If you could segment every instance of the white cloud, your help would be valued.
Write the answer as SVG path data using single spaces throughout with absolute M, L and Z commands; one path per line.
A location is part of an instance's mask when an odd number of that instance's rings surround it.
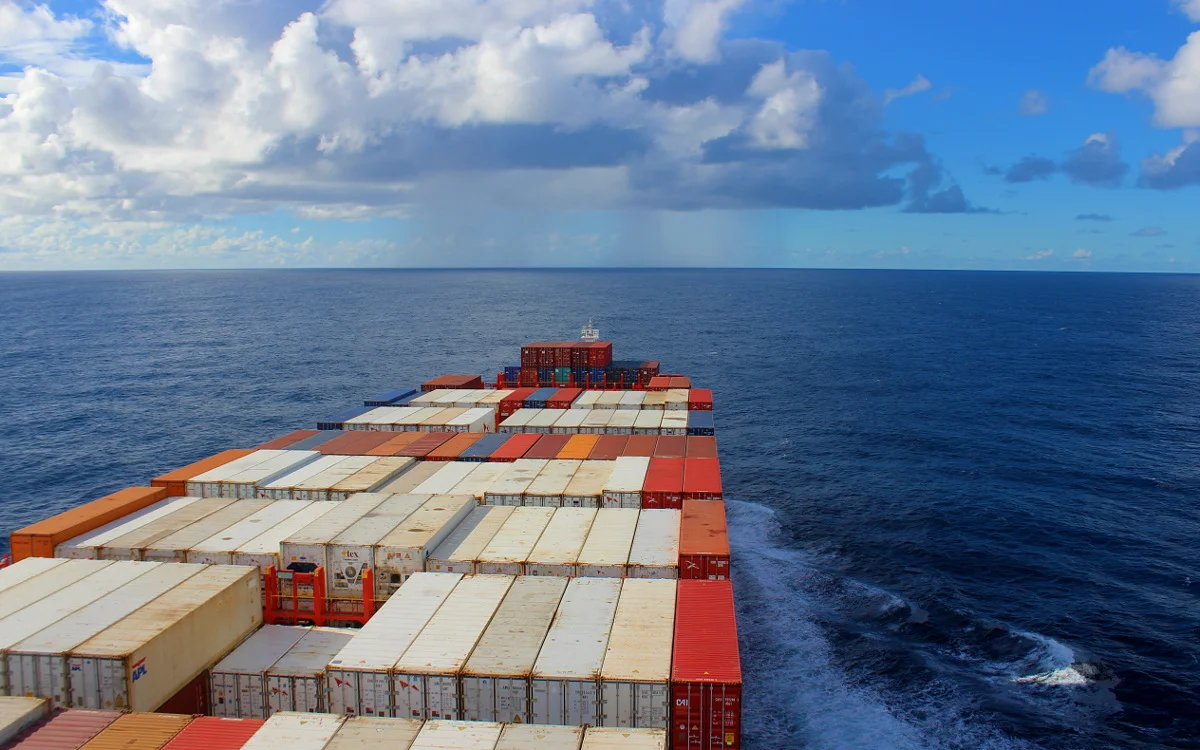
M 932 83 L 922 75 L 917 75 L 909 84 L 902 88 L 897 89 L 893 88 L 885 90 L 883 97 L 883 103 L 887 105 L 898 99 L 915 95 L 932 89 Z
M 1042 92 L 1035 89 L 1031 89 L 1023 94 L 1020 102 L 1019 109 L 1020 114 L 1024 116 L 1038 116 L 1046 114 L 1049 109 L 1049 98 Z
M 673 53 L 684 60 L 697 63 L 711 63 L 719 59 L 719 43 L 730 17 L 743 6 L 747 4 L 748 0 L 664 0 L 664 21 L 671 30 Z
M 1192 21 L 1200 22 L 1200 0 L 1174 0 L 1175 5 Z
M 1055 251 L 1052 249 L 1047 249 L 1038 251 L 1026 257 L 1025 260 L 1036 261 L 1045 259 L 1054 255 Z
M 1150 97 L 1155 104 L 1155 124 L 1164 127 L 1200 127 L 1200 31 L 1191 34 L 1172 60 L 1163 60 L 1155 55 L 1132 52 L 1122 47 L 1110 49 L 1103 60 L 1090 71 L 1088 80 L 1091 85 L 1101 90 L 1114 93 L 1140 92 Z
M 758 148 L 775 148 L 794 149 L 807 147 L 809 134 L 815 124 L 817 108 L 821 102 L 822 91 L 815 77 L 808 71 L 800 70 L 787 73 L 785 61 L 781 60 L 763 66 L 752 81 L 748 93 L 763 100 L 762 106 L 751 119 L 747 131 Z
M 1073 258 L 1080 259 L 1088 259 L 1092 257 L 1092 252 L 1089 250 L 1081 248 L 1074 251 Z

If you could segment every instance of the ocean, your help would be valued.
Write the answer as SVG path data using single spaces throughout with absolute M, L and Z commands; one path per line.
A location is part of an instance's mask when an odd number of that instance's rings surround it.
M 713 389 L 731 528 L 746 686 L 745 750 L 908 748 L 1200 748 L 1200 276 L 860 271 L 621 271 L 283 271 L 0 274 L 0 478 L 0 552 L 13 528 L 228 447 L 248 447 L 361 402 L 362 398 L 447 372 L 496 374 L 528 340 L 573 339 L 590 315 L 619 359 L 650 358 Z

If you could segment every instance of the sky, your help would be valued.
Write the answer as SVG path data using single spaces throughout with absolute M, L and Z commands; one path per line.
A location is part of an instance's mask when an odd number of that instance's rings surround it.
M 143 268 L 633 266 L 904 268 L 1200 272 L 1200 0 L 974 0 L 352 0 L 0 0 L 0 270 Z

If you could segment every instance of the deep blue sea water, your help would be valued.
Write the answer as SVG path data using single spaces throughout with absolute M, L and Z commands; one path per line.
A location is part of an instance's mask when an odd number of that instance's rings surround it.
M 652 358 L 714 389 L 725 484 L 729 498 L 747 694 L 746 750 L 898 748 L 1200 748 L 1200 277 L 1171 276 L 831 271 L 659 271 L 525 272 L 274 271 L 0 275 L 0 531 L 11 529 L 225 448 L 251 446 L 380 392 L 446 372 L 497 372 L 526 341 L 573 337 L 590 314 L 621 359 Z

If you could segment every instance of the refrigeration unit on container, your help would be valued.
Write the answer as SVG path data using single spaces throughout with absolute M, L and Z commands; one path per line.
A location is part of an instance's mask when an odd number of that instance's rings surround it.
M 254 633 L 210 669 L 210 703 L 212 715 L 220 717 L 265 719 L 268 715 L 266 678 L 265 673 L 309 632 L 309 628 L 267 624 Z
M 400 590 L 383 605 L 358 633 L 329 663 L 326 669 L 330 711 L 338 713 L 368 716 L 393 716 L 391 669 L 428 623 L 462 578 L 460 574 L 442 573 L 422 573 L 413 576 Z
M 723 501 L 709 500 L 685 500 L 683 504 L 680 529 L 679 562 L 679 574 L 682 579 L 724 580 L 729 578 L 730 552 L 725 507 Z
M 358 629 L 320 627 L 308 628 L 304 636 L 265 672 L 267 707 L 268 714 L 284 711 L 315 713 L 330 713 L 326 698 L 326 666 L 350 641 L 357 633 Z
M 623 456 L 613 460 L 613 470 L 603 489 L 602 503 L 604 508 L 642 508 L 642 492 L 651 458 L 639 456 Z
M 451 534 L 478 506 L 474 495 L 433 495 L 398 526 L 381 538 L 375 546 L 375 599 L 383 600 L 395 593 L 403 583 L 413 575 L 423 571 L 429 553 Z
M 514 580 L 512 576 L 477 575 L 463 578 L 426 626 L 393 667 L 393 701 L 397 718 L 458 720 L 463 718 L 459 710 L 459 675 Z
M 642 410 L 665 410 L 667 402 L 667 393 L 650 391 L 645 394 L 642 405 Z
M 526 561 L 524 573 L 528 576 L 550 576 L 573 577 L 576 573 L 577 561 L 597 513 L 594 508 L 581 508 L 566 507 L 556 509 L 545 529 Z
M 686 436 L 688 433 L 688 426 L 689 420 L 687 411 L 664 411 L 661 425 L 660 434 L 666 436 Z
M 163 474 L 151 480 L 151 486 L 166 488 L 168 496 L 181 496 L 187 494 L 186 483 L 193 477 L 253 453 L 252 449 L 231 449 Z
M 507 520 L 515 508 L 511 506 L 482 506 L 474 509 L 437 548 L 430 553 L 426 560 L 426 571 L 431 572 L 448 572 L 466 574 L 475 574 L 476 561 L 479 555 Z
M 238 548 L 299 512 L 311 506 L 310 502 L 285 500 L 272 502 L 266 507 L 218 532 L 189 548 L 186 553 L 185 562 L 197 564 L 211 564 L 230 565 L 234 564 L 234 553 Z
M 265 500 L 236 500 L 217 511 L 185 526 L 181 529 L 144 546 L 140 551 L 140 559 L 158 562 L 187 562 L 187 554 L 190 549 L 248 517 L 271 505 L 273 501 Z
M 419 393 L 418 389 L 412 388 L 394 390 L 375 396 L 364 401 L 364 406 L 372 407 L 398 405 L 414 397 Z
M 628 560 L 640 513 L 638 509 L 609 508 L 600 510 L 591 526 L 589 533 L 577 559 L 576 572 L 577 576 L 619 578 L 626 575 Z
M 74 707 L 152 711 L 210 667 L 262 624 L 262 597 L 259 571 L 243 567 L 210 566 L 71 651 L 68 661 L 71 700 Z
M 57 545 L 159 501 L 167 497 L 167 489 L 159 487 L 131 487 L 74 508 L 13 532 L 10 539 L 13 561 L 35 556 L 48 557 L 53 556 Z
M 679 577 L 679 551 L 681 511 L 673 509 L 645 509 L 640 511 L 638 521 L 630 551 L 626 575 L 631 578 L 650 579 L 675 579 Z
M 348 718 L 323 750 L 408 750 L 420 732 L 423 722 L 413 720 L 377 717 L 368 717 L 357 716 Z
M 585 728 L 564 726 L 519 724 L 511 723 L 504 726 L 495 750 L 578 750 L 583 739 Z
M 391 495 L 331 540 L 325 547 L 324 563 L 327 595 L 330 599 L 356 601 L 373 596 L 376 592 L 364 590 L 366 571 L 374 568 L 377 547 L 381 540 L 408 520 L 431 496 L 423 494 Z
M 190 497 L 170 497 L 110 522 L 94 530 L 68 540 L 58 545 L 54 553 L 55 557 L 83 559 L 99 559 L 99 552 L 107 542 L 144 527 L 156 520 L 166 516 L 198 500 Z
M 555 509 L 539 507 L 519 507 L 514 509 L 509 517 L 476 558 L 476 572 L 482 574 L 494 574 L 523 575 L 525 563 L 553 515 Z
M 463 722 L 434 720 L 425 722 L 417 738 L 408 750 L 494 750 L 502 731 L 502 725 L 498 723 L 480 722 Z
M 334 415 L 318 421 L 316 426 L 318 430 L 342 430 L 346 421 L 369 411 L 372 407 L 361 406 L 345 410 Z
M 599 725 L 599 677 L 621 588 L 621 580 L 606 578 L 575 578 L 570 581 L 531 672 L 531 724 Z
M 49 707 L 48 702 L 42 699 L 27 697 L 0 697 L 0 745 L 4 745 L 35 724 L 49 716 Z
M 622 729 L 603 727 L 591 727 L 586 730 L 581 750 L 667 750 L 668 732 L 660 729 Z
M 610 727 L 666 729 L 668 725 L 671 660 L 676 600 L 676 580 L 627 579 L 623 582 L 600 676 L 601 692 L 600 725 Z
M 192 720 L 193 716 L 161 713 L 129 713 L 118 718 L 99 732 L 79 750 L 159 750 L 189 724 Z
M 253 719 L 235 719 L 206 716 L 194 717 L 191 722 L 164 746 L 161 750 L 239 750 L 263 725 L 264 721 Z
M 562 501 L 563 507 L 597 508 L 601 507 L 605 484 L 610 480 L 615 461 L 586 460 L 581 462 L 573 477 L 563 492 Z
M 509 505 L 518 506 L 523 504 L 523 494 L 549 461 L 523 458 L 515 460 L 485 494 L 485 502 L 489 505 Z
M 741 750 L 741 715 L 742 681 L 733 588 L 730 581 L 680 580 L 678 584 L 671 676 L 672 687 L 671 744 L 674 748 L 695 748 L 699 750 Z
M 582 461 L 550 460 L 525 491 L 523 504 L 528 506 L 545 507 L 561 507 L 563 502 L 563 494 L 580 465 Z
M 515 579 L 462 671 L 462 710 L 464 719 L 472 721 L 495 721 L 524 724 L 530 723 L 529 696 L 530 682 L 529 677 L 568 583 L 566 577 L 536 577 L 522 576 Z
M 315 451 L 269 450 L 256 452 L 194 477 L 187 484 L 187 495 L 206 497 L 224 497 L 242 499 L 255 497 L 258 485 L 267 484 L 319 458 L 321 454 Z
M 563 409 L 557 419 L 556 418 L 550 428 L 551 434 L 561 434 L 572 435 L 577 434 L 588 412 L 584 410 L 568 409 Z
M 313 502 L 284 521 L 239 546 L 233 553 L 233 564 L 257 567 L 265 573 L 270 566 L 280 570 L 284 569 L 280 562 L 279 552 L 282 541 L 341 505 L 332 503 L 319 503 Z
M 324 750 L 347 718 L 342 716 L 286 712 L 280 712 L 273 715 L 243 746 L 243 750 Z
M 683 499 L 712 500 L 723 500 L 720 465 L 718 458 L 685 458 L 684 463 Z
M 684 458 L 651 458 L 648 466 L 642 491 L 642 508 L 679 508 L 683 498 L 683 490 Z

